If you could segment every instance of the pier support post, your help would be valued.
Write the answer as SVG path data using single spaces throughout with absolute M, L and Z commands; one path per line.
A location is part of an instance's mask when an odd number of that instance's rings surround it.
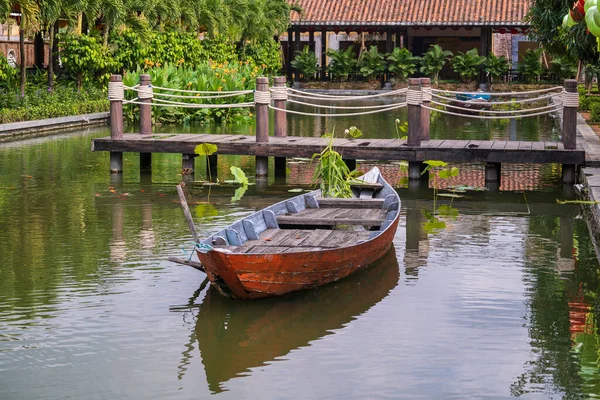
M 577 81 L 573 79 L 566 79 L 564 82 L 565 93 L 563 95 L 563 120 L 562 141 L 565 149 L 576 149 L 577 116 L 577 111 L 579 103 L 579 96 L 577 90 Z M 576 165 L 568 165 L 562 164 L 562 175 L 563 183 L 571 184 L 576 182 Z
M 140 104 L 140 134 L 145 135 L 151 135 L 152 131 L 152 114 L 151 105 L 153 94 L 152 95 L 151 79 L 149 74 L 140 74 L 140 88 L 138 92 L 139 102 L 145 104 Z M 140 171 L 150 171 L 152 162 L 152 153 L 140 153 Z
M 485 164 L 485 185 L 488 190 L 498 190 L 500 186 L 501 182 L 501 163 L 495 163 L 489 162 Z
M 195 160 L 196 154 L 182 154 L 182 175 L 184 179 L 188 180 L 192 180 L 194 179 L 195 171 Z
M 256 142 L 259 143 L 268 142 L 269 135 L 268 118 L 268 106 L 270 103 L 270 97 L 268 85 L 268 78 L 264 77 L 257 77 L 256 80 L 255 105 L 256 111 Z M 268 175 L 268 157 L 264 156 L 256 156 L 255 168 L 257 177 L 263 177 Z
M 108 95 L 110 103 L 110 119 L 111 139 L 123 139 L 123 108 L 124 90 L 121 75 L 111 75 L 109 82 L 109 91 Z M 116 174 L 123 173 L 123 156 L 122 152 L 110 152 L 110 172 Z
M 217 180 L 218 174 L 218 156 L 217 154 L 213 154 L 206 157 L 206 162 L 207 176 L 209 181 L 212 182 Z
M 421 106 L 421 110 L 420 135 L 421 141 L 430 141 L 430 110 Z M 425 106 L 430 107 L 431 99 L 432 99 L 431 92 L 431 78 L 420 78 L 420 82 L 422 94 L 422 104 Z
M 356 159 L 351 159 L 343 158 L 343 160 L 346 165 L 350 171 L 352 171 L 356 170 L 356 164 L 357 166 Z
M 284 110 L 286 109 L 287 96 L 286 77 L 282 76 L 274 77 L 274 90 L 272 95 L 274 107 Z M 275 137 L 287 137 L 287 115 L 286 111 L 274 110 L 274 133 Z M 278 176 L 285 176 L 286 164 L 286 157 L 274 157 L 275 174 Z
M 408 111 L 408 134 L 407 145 L 410 147 L 419 147 L 421 144 L 421 123 L 422 119 L 421 112 L 421 106 L 423 99 L 421 89 L 420 78 L 410 78 L 407 95 Z M 409 161 L 408 176 L 409 180 L 422 179 L 428 178 L 427 176 L 422 174 L 425 168 L 424 164 L 420 161 Z

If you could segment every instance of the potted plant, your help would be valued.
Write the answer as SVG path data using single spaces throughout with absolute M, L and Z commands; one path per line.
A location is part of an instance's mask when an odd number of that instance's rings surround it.
M 443 50 L 439 45 L 435 44 L 435 45 L 430 46 L 429 50 L 424 54 L 421 60 L 421 64 L 420 71 L 421 72 L 431 77 L 435 85 L 437 85 L 439 78 L 439 74 L 444 65 L 446 64 L 453 54 L 452 52 L 447 50 Z

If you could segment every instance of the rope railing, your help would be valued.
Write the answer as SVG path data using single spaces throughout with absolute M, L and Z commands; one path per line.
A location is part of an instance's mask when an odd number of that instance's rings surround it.
M 486 95 L 497 96 L 527 96 L 533 94 L 542 93 L 546 93 L 554 91 L 559 91 L 561 92 L 565 89 L 561 86 L 557 86 L 555 87 L 542 89 L 530 91 L 514 92 L 485 92 Z M 465 94 L 479 94 L 475 91 L 469 92 L 453 91 L 437 89 L 431 89 L 432 93 L 439 93 L 460 94 L 464 95 Z
M 421 107 L 426 109 L 444 114 L 450 115 L 470 118 L 487 119 L 514 119 L 519 118 L 536 116 L 555 113 L 563 109 L 563 105 L 555 106 L 553 108 L 546 111 L 543 111 L 530 114 L 508 115 L 476 115 L 469 113 L 459 113 L 433 107 L 426 106 L 421 103 Z M 479 112 L 482 110 L 475 110 L 464 108 L 460 109 L 465 110 L 472 112 Z M 442 104 L 443 106 L 447 106 L 446 104 Z
M 474 112 L 486 114 L 515 114 L 532 112 L 545 110 L 553 108 L 562 107 L 563 103 L 562 102 L 545 106 L 533 108 L 524 109 L 506 110 L 496 110 L 476 109 L 444 103 L 442 103 L 435 101 L 431 101 L 431 104 L 444 107 L 461 110 L 467 110 L 471 112 Z M 527 116 L 526 114 L 522 116 Z
M 288 96 L 292 97 L 301 98 L 307 98 L 315 100 L 340 101 L 350 101 L 354 100 L 357 101 L 367 99 L 371 99 L 389 96 L 393 95 L 397 95 L 406 93 L 408 89 L 406 88 L 395 90 L 388 91 L 381 93 L 370 95 L 349 96 L 337 95 L 330 95 L 310 92 L 302 91 L 295 89 L 291 88 L 287 88 Z M 273 91 L 273 87 L 269 90 Z
M 374 110 L 361 112 L 351 113 L 327 114 L 315 113 L 311 113 L 285 109 L 280 108 L 269 105 L 269 108 L 274 110 L 291 114 L 301 115 L 306 116 L 329 117 L 339 117 L 356 116 L 372 114 L 399 109 L 407 106 L 407 103 L 400 103 L 392 106 L 387 107 Z
M 520 104 L 541 101 L 546 101 L 552 98 L 557 96 L 561 96 L 561 93 L 557 93 L 556 95 L 545 95 L 533 98 L 520 99 L 516 99 L 508 101 L 485 101 L 492 105 L 518 104 Z M 459 100 L 455 97 L 448 97 L 441 95 L 432 93 L 431 96 L 438 99 L 442 100 L 451 101 L 465 101 L 463 100 Z M 477 94 L 476 93 L 471 94 Z

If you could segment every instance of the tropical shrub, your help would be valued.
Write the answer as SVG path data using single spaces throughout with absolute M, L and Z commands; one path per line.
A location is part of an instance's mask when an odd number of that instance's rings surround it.
M 97 37 L 90 35 L 77 35 L 68 33 L 61 36 L 60 49 L 61 59 L 65 68 L 69 74 L 76 77 L 77 87 L 81 88 L 84 81 L 91 81 L 98 77 L 102 81 L 107 81 L 110 71 L 114 70 L 115 64 L 108 49 L 102 45 L 101 40 Z
M 574 78 L 577 73 L 577 62 L 565 56 L 557 56 L 552 59 L 550 67 L 550 72 L 558 78 L 562 80 L 565 79 Z
M 488 77 L 491 86 L 492 84 L 502 76 L 508 72 L 509 68 L 509 64 L 507 59 L 503 56 L 497 57 L 494 53 L 490 53 L 486 59 L 484 63 L 484 70 Z
M 371 46 L 367 52 L 363 52 L 358 62 L 358 66 L 360 67 L 360 72 L 362 76 L 366 78 L 370 81 L 376 78 L 377 74 L 383 73 L 385 71 L 386 65 L 385 59 L 383 54 L 379 52 L 377 46 Z
M 349 46 L 346 50 L 330 50 L 326 53 L 330 58 L 330 62 L 328 67 L 328 71 L 332 76 L 335 80 L 342 79 L 347 79 L 349 75 L 357 64 L 356 54 L 353 50 L 353 46 Z
M 444 50 L 438 45 L 436 44 L 431 46 L 430 46 L 429 50 L 423 55 L 421 59 L 421 63 L 420 72 L 421 72 L 431 77 L 434 83 L 437 84 L 439 79 L 439 74 L 444 66 L 453 55 L 452 51 Z
M 291 66 L 298 70 L 302 74 L 302 78 L 306 80 L 312 78 L 318 69 L 317 64 L 318 60 L 314 52 L 310 51 L 309 46 L 305 46 L 301 52 L 296 52 L 296 55 L 294 59 L 291 63 Z
M 10 87 L 16 82 L 17 74 L 17 70 L 9 65 L 7 60 L 2 53 L 0 56 L 0 86 Z
M 543 50 L 541 48 L 533 50 L 530 49 L 526 51 L 523 61 L 519 62 L 517 69 L 519 73 L 523 78 L 526 82 L 530 82 L 539 77 L 543 70 L 542 65 L 540 61 L 541 54 Z
M 395 48 L 392 52 L 387 55 L 388 65 L 388 70 L 396 75 L 398 80 L 404 82 L 411 75 L 417 71 L 417 66 L 421 57 L 415 56 L 406 48 Z
M 596 123 L 600 122 L 600 103 L 592 103 L 590 107 L 590 114 L 591 122 Z
M 165 90 L 154 89 L 156 92 L 181 95 L 180 92 L 171 91 L 167 89 L 222 92 L 255 89 L 256 83 L 256 77 L 264 73 L 262 68 L 247 61 L 243 63 L 237 62 L 219 64 L 210 61 L 200 64 L 194 68 L 177 66 L 169 64 L 144 70 L 140 68 L 134 71 L 129 71 L 123 76 L 123 81 L 126 86 L 135 86 L 139 81 L 139 74 L 144 73 L 149 73 L 153 87 L 167 88 Z M 252 108 L 205 108 L 161 107 L 152 107 L 152 117 L 156 123 L 234 123 L 249 122 L 252 116 Z M 251 97 L 244 95 L 232 97 L 204 99 L 200 96 L 191 96 L 186 99 L 170 98 L 168 100 L 194 104 L 220 104 L 239 103 L 251 101 Z M 124 115 L 127 120 L 134 121 L 139 118 L 137 106 L 124 104 Z M 129 91 L 125 93 L 128 99 L 135 97 L 137 93 Z
M 115 72 L 123 73 L 124 71 L 134 69 L 143 64 L 145 58 L 147 58 L 147 48 L 144 46 L 140 37 L 137 33 L 130 29 L 126 29 L 121 31 L 111 30 L 109 38 L 109 50 L 115 63 Z
M 465 53 L 459 52 L 454 57 L 452 61 L 454 71 L 458 73 L 465 82 L 470 82 L 476 77 L 485 61 L 486 61 L 486 57 L 478 55 L 478 49 L 474 48 Z
M 241 61 L 245 61 L 248 60 L 256 65 L 263 67 L 266 74 L 272 76 L 281 72 L 282 68 L 282 55 L 280 51 L 280 44 L 271 38 L 266 40 L 258 41 L 255 43 L 250 43 L 246 45 L 246 56 L 244 60 L 238 52 Z

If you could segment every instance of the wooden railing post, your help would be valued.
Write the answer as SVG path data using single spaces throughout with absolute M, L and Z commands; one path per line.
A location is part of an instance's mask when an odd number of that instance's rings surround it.
M 151 79 L 149 74 L 140 74 L 140 89 L 138 92 L 139 102 L 145 104 L 140 104 L 140 134 L 145 135 L 151 135 L 152 131 L 152 108 L 151 110 L 152 94 Z M 140 153 L 140 171 L 144 171 L 151 170 L 151 166 L 152 162 L 151 153 Z
M 579 97 L 577 89 L 577 81 L 573 79 L 567 79 L 564 81 L 563 108 L 563 120 L 562 141 L 565 149 L 576 149 L 577 118 L 577 111 L 579 103 Z M 576 179 L 576 166 L 571 164 L 563 164 L 562 169 L 562 177 L 564 183 L 574 183 Z
M 124 91 L 121 75 L 111 75 L 109 81 L 109 88 L 108 92 L 110 104 L 110 119 L 111 139 L 122 139 L 124 130 L 123 127 L 123 107 Z M 123 169 L 123 157 L 122 152 L 110 152 L 110 173 L 122 173 Z
M 420 137 L 422 141 L 430 141 L 430 110 L 424 107 L 421 107 L 421 114 Z M 431 78 L 420 78 L 420 82 L 422 94 L 423 106 L 430 107 L 431 103 Z
M 421 112 L 422 96 L 420 78 L 410 78 L 407 95 L 408 121 L 408 134 L 407 145 L 410 147 L 419 147 L 421 144 L 421 129 L 422 117 Z M 409 180 L 423 179 L 422 171 L 424 167 L 422 161 L 410 161 L 408 174 Z
M 274 107 L 284 110 L 286 109 L 287 96 L 286 87 L 286 76 L 279 76 L 274 78 L 274 87 L 275 91 L 272 94 Z M 287 115 L 286 111 L 274 110 L 274 133 L 275 137 L 287 137 Z M 274 157 L 275 173 L 281 175 L 282 171 L 285 176 L 286 162 L 286 157 Z
M 268 112 L 268 107 L 270 103 L 270 96 L 268 84 L 268 78 L 264 77 L 257 77 L 256 80 L 255 105 L 256 121 L 256 143 L 268 142 L 269 136 L 269 130 L 268 121 L 269 117 Z M 256 176 L 261 177 L 268 175 L 268 157 L 264 156 L 256 156 L 255 168 Z

